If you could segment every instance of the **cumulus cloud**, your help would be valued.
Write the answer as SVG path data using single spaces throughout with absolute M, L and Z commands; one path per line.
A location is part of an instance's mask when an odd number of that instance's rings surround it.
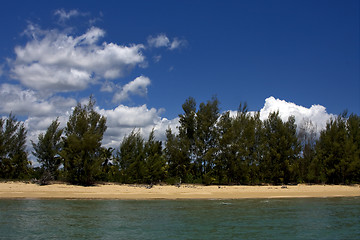
M 183 39 L 174 38 L 173 41 L 169 41 L 171 40 L 164 34 L 161 34 L 155 37 L 151 36 L 148 37 L 148 44 L 150 47 L 161 48 L 159 47 L 164 47 L 169 49 L 172 50 L 186 46 L 187 41 Z
M 279 115 L 283 121 L 287 121 L 289 116 L 295 116 L 295 121 L 298 126 L 304 122 L 311 121 L 315 125 L 318 132 L 325 129 L 327 121 L 332 117 L 336 117 L 332 114 L 328 114 L 324 106 L 318 105 L 313 105 L 309 108 L 297 105 L 295 103 L 284 101 L 286 100 L 275 99 L 274 97 L 270 97 L 265 100 L 264 107 L 260 111 L 260 118 L 263 120 L 267 119 L 268 115 L 272 112 L 279 111 Z
M 169 120 L 160 116 L 164 109 L 149 108 L 145 105 L 135 107 L 131 107 L 123 105 L 120 105 L 113 109 L 105 109 L 97 107 L 95 110 L 100 114 L 106 117 L 107 121 L 107 128 L 102 142 L 104 147 L 109 147 L 118 148 L 124 137 L 130 133 L 134 129 L 138 129 L 144 138 L 147 138 L 152 130 L 154 129 L 156 139 L 162 141 L 166 140 L 165 132 L 170 127 L 176 133 L 179 120 L 178 118 Z M 70 107 L 66 112 L 65 108 L 59 116 L 52 115 L 43 117 L 35 116 L 31 116 L 25 121 L 25 125 L 28 130 L 28 146 L 31 146 L 30 140 L 37 142 L 37 138 L 40 133 L 44 133 L 54 119 L 55 120 L 58 116 L 61 128 L 65 127 L 69 117 L 72 112 Z
M 26 116 L 24 123 L 27 130 L 27 143 L 28 151 L 31 152 L 31 141 L 37 142 L 38 136 L 40 133 L 44 133 L 51 123 L 54 120 L 58 117 L 62 127 L 64 127 L 73 108 L 77 102 L 74 98 L 67 98 L 59 96 L 43 96 L 36 91 L 29 89 L 25 89 L 18 85 L 6 84 L 2 84 L 0 87 L 0 115 L 7 115 L 11 112 L 16 116 Z
M 15 47 L 16 59 L 11 62 L 11 67 L 12 77 L 18 80 L 24 85 L 30 88 L 40 90 L 45 90 L 55 92 L 62 92 L 80 90 L 86 89 L 90 83 L 97 83 L 98 79 L 114 79 L 122 76 L 134 67 L 144 63 L 145 59 L 141 51 L 144 47 L 142 44 L 126 46 L 118 45 L 114 43 L 106 43 L 98 44 L 99 40 L 104 36 L 105 32 L 101 29 L 93 26 L 80 36 L 72 36 L 57 30 L 42 30 L 38 27 L 30 24 L 26 31 L 27 35 L 31 36 L 31 40 L 24 46 L 19 46 Z
M 140 130 L 144 137 L 147 137 L 153 128 L 154 129 L 156 138 L 160 140 L 165 140 L 165 130 L 169 127 L 175 131 L 178 124 L 178 119 L 169 120 L 165 118 L 160 117 L 162 110 L 158 110 L 154 108 L 148 109 L 146 105 L 135 107 L 131 107 L 120 105 L 114 109 L 107 110 L 103 109 L 98 109 L 98 112 L 107 118 L 107 124 L 108 128 L 105 134 L 103 144 L 107 147 L 119 147 L 119 145 L 123 139 L 123 137 L 129 134 L 135 128 Z
M 51 123 L 58 117 L 60 122 L 60 127 L 65 127 L 69 117 L 78 101 L 84 103 L 82 99 L 68 97 L 64 93 L 88 89 L 92 91 L 113 92 L 113 102 L 120 102 L 128 99 L 132 96 L 146 96 L 151 81 L 148 77 L 140 76 L 122 86 L 116 84 L 113 80 L 124 76 L 136 67 L 147 67 L 148 63 L 143 53 L 147 47 L 169 50 L 178 49 L 186 45 L 186 41 L 178 38 L 169 39 L 164 33 L 154 37 L 149 37 L 146 44 L 133 44 L 121 45 L 111 42 L 102 42 L 106 31 L 97 27 L 91 27 L 85 31 L 78 34 L 73 33 L 74 28 L 67 28 L 66 23 L 74 17 L 89 15 L 75 10 L 58 9 L 53 13 L 57 18 L 57 25 L 65 29 L 43 29 L 39 26 L 30 23 L 23 34 L 27 39 L 25 44 L 14 46 L 15 57 L 7 60 L 6 75 L 17 81 L 12 84 L 0 84 L 0 115 L 7 115 L 11 112 L 23 119 L 28 132 L 27 137 L 28 152 L 32 152 L 30 140 L 37 142 L 38 135 L 45 132 Z M 178 118 L 169 120 L 161 116 L 163 109 L 149 108 L 145 105 L 133 107 L 119 105 L 113 109 L 103 109 L 97 106 L 97 111 L 107 118 L 107 130 L 104 136 L 103 143 L 105 147 L 119 147 L 124 136 L 128 134 L 135 128 L 139 129 L 143 136 L 147 137 L 153 128 L 155 132 L 155 137 L 164 142 L 166 129 L 170 128 L 176 133 L 178 124 Z M 158 51 L 152 60 L 156 63 L 160 61 L 162 56 Z M 4 75 L 4 66 L 0 64 L 0 76 Z M 97 89 L 89 88 L 94 84 L 101 86 Z
M 132 128 L 143 127 L 149 125 L 155 124 L 155 119 L 157 119 L 159 114 L 158 110 L 154 109 L 155 108 L 148 109 L 146 105 L 135 107 L 131 107 L 123 105 L 120 105 L 114 109 L 108 110 L 100 109 L 99 113 L 107 117 L 107 123 L 112 126 L 120 128 Z
M 39 93 L 35 91 L 28 89 L 24 89 L 18 85 L 6 84 L 2 84 L 0 87 L 0 102 L 3 104 L 0 104 L 0 113 L 5 114 L 12 112 L 17 115 L 26 116 L 33 116 L 37 117 L 52 116 L 60 115 L 76 104 L 75 100 L 71 98 L 57 97 L 51 97 L 48 99 L 39 97 Z
M 31 147 L 31 141 L 37 142 L 39 134 L 41 133 L 45 133 L 45 132 L 52 122 L 53 121 L 57 118 L 58 118 L 60 124 L 59 128 L 65 128 L 67 122 L 70 114 L 71 114 L 71 111 L 67 111 L 60 113 L 62 115 L 52 115 L 39 117 L 37 116 L 31 116 L 29 117 L 24 121 L 26 129 L 28 130 L 27 138 L 28 142 L 26 146 Z
M 120 102 L 128 99 L 130 95 L 134 95 L 145 96 L 147 95 L 147 87 L 149 86 L 151 82 L 149 78 L 144 76 L 140 76 L 135 79 L 122 87 L 121 91 L 120 91 L 116 93 L 115 94 L 113 98 L 113 102 Z
M 178 118 L 169 120 L 160 116 L 164 109 L 149 108 L 145 105 L 135 107 L 131 107 L 123 105 L 120 105 L 113 109 L 105 109 L 97 107 L 95 110 L 100 114 L 106 117 L 107 121 L 107 129 L 103 137 L 102 145 L 105 147 L 119 148 L 120 144 L 125 136 L 129 134 L 134 129 L 138 129 L 143 137 L 147 138 L 152 130 L 154 129 L 155 136 L 157 140 L 164 141 L 166 140 L 166 129 L 170 128 L 176 133 L 179 120 Z M 29 148 L 29 152 L 31 152 L 31 141 L 37 142 L 40 133 L 44 133 L 55 118 L 59 118 L 60 128 L 64 128 L 73 109 L 76 104 L 70 100 L 67 107 L 60 108 L 61 110 L 55 113 L 50 114 L 47 116 L 29 116 L 25 121 L 25 126 L 28 131 L 27 138 L 27 145 Z M 56 106 L 61 103 L 61 99 L 58 99 L 58 103 L 54 100 L 48 102 L 47 104 Z M 33 108 L 40 107 L 35 104 Z M 28 107 L 33 104 L 29 104 Z M 65 104 L 65 99 L 63 99 Z

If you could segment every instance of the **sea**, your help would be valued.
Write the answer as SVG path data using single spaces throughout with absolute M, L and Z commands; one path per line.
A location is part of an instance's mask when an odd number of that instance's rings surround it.
M 0 200 L 0 239 L 145 239 L 360 239 L 360 197 L 348 197 L 346 198 L 320 198 L 266 199 L 216 200 L 72 200 L 64 200 L 14 199 Z

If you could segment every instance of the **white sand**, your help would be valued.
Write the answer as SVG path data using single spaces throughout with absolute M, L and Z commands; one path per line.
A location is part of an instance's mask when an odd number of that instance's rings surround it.
M 24 198 L 47 199 L 231 199 L 254 198 L 303 198 L 316 197 L 347 197 L 360 196 L 360 185 L 353 186 L 331 185 L 308 185 L 286 186 L 286 188 L 279 186 L 208 186 L 184 184 L 179 187 L 173 186 L 164 186 L 156 185 L 149 189 L 144 185 L 132 185 L 104 184 L 88 187 L 78 186 L 63 184 L 55 184 L 43 186 L 21 182 L 5 182 L 0 184 L 0 198 Z

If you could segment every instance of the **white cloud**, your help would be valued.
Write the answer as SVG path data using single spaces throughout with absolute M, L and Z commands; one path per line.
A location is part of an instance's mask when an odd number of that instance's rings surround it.
M 151 37 L 153 36 L 148 37 L 148 43 L 150 47 L 157 47 L 155 48 L 164 47 L 169 47 L 167 46 L 171 45 L 170 41 L 166 35 L 165 34 L 161 34 L 155 37 Z
M 118 148 L 124 136 L 128 135 L 134 128 L 138 128 L 141 132 L 144 137 L 148 136 L 152 129 L 154 129 L 156 138 L 163 141 L 165 140 L 165 130 L 169 127 L 175 131 L 178 124 L 178 119 L 169 120 L 165 118 L 161 118 L 160 114 L 162 110 L 157 110 L 153 108 L 149 109 L 144 105 L 137 107 L 131 107 L 120 105 L 117 108 L 110 110 L 101 109 L 97 111 L 107 118 L 107 125 L 108 127 L 103 140 L 103 145 L 107 147 L 113 147 Z
M 298 126 L 304 121 L 310 120 L 313 124 L 317 126 L 317 131 L 319 132 L 324 129 L 325 129 L 327 121 L 332 117 L 336 117 L 334 115 L 326 112 L 326 108 L 320 105 L 313 105 L 309 108 L 297 105 L 294 103 L 284 101 L 286 100 L 275 99 L 274 97 L 270 97 L 265 100 L 264 107 L 260 111 L 260 118 L 263 120 L 267 119 L 269 113 L 279 111 L 279 115 L 283 121 L 287 121 L 289 116 L 295 116 L 295 121 Z
M 65 92 L 71 92 L 86 89 L 94 83 L 101 87 L 94 91 L 110 92 L 115 93 L 113 97 L 114 101 L 119 102 L 126 100 L 133 95 L 146 96 L 151 81 L 148 77 L 140 76 L 121 87 L 110 80 L 122 77 L 136 67 L 144 68 L 149 65 L 142 52 L 146 47 L 142 44 L 136 44 L 120 45 L 112 42 L 108 43 L 100 41 L 105 35 L 105 30 L 93 26 L 81 34 L 72 34 L 72 28 L 61 29 L 44 29 L 34 24 L 29 24 L 23 35 L 29 38 L 24 45 L 19 45 L 14 48 L 15 57 L 8 60 L 10 77 L 19 81 L 18 85 L 12 84 L 0 84 L 0 115 L 7 115 L 11 112 L 22 118 L 28 131 L 27 144 L 29 152 L 32 150 L 30 140 L 36 142 L 39 134 L 44 133 L 54 119 L 58 117 L 60 122 L 60 127 L 65 127 L 69 117 L 78 99 L 63 97 Z M 106 117 L 108 128 L 104 136 L 103 143 L 105 147 L 113 147 L 118 148 L 124 136 L 130 133 L 135 128 L 139 128 L 141 133 L 146 139 L 153 128 L 158 140 L 165 141 L 165 132 L 168 127 L 177 132 L 178 118 L 170 120 L 161 117 L 162 109 L 149 108 L 145 105 L 134 107 L 120 105 L 113 109 L 103 109 L 97 108 L 98 112 Z M 170 39 L 163 33 L 154 38 L 148 37 L 147 46 L 171 50 L 183 47 L 185 42 L 176 38 Z M 60 8 L 53 13 L 58 19 L 58 26 L 66 27 L 65 22 L 74 17 L 87 15 L 76 10 L 67 11 Z M 157 52 L 154 61 L 159 62 L 162 55 Z M 3 65 L 0 65 L 0 77 L 3 73 Z M 84 103 L 81 98 L 80 103 Z
M 164 34 L 161 34 L 153 38 L 152 36 L 148 37 L 148 44 L 150 47 L 161 48 L 159 47 L 164 47 L 169 49 L 172 50 L 186 46 L 187 42 L 186 40 L 182 39 L 174 38 L 173 41 L 169 41 L 171 40 Z
M 25 86 L 35 89 L 40 90 L 44 90 L 61 92 L 81 90 L 86 88 L 91 80 L 91 73 L 84 71 L 80 71 L 76 69 L 70 68 L 63 68 L 55 66 L 34 63 L 30 65 L 15 65 L 12 71 L 16 74 L 15 78 L 19 79 Z
M 12 67 L 11 70 L 13 78 L 18 80 L 27 87 L 39 90 L 45 90 L 53 92 L 62 92 L 80 90 L 87 88 L 89 84 L 96 83 L 100 79 L 112 79 L 120 77 L 137 65 L 143 64 L 145 59 L 141 52 L 144 47 L 142 44 L 126 46 L 121 46 L 114 43 L 106 43 L 98 44 L 99 40 L 104 36 L 105 32 L 101 29 L 94 27 L 90 28 L 87 32 L 79 36 L 72 36 L 57 30 L 42 30 L 33 25 L 29 25 L 26 33 L 33 38 L 24 46 L 19 46 L 15 47 L 16 59 L 11 62 Z
M 170 50 L 172 50 L 186 46 L 187 42 L 186 40 L 181 40 L 177 38 L 176 39 L 175 37 L 173 41 L 169 47 Z
M 26 116 L 33 116 L 40 117 L 62 115 L 64 111 L 66 111 L 73 106 L 76 105 L 76 101 L 71 98 L 55 97 L 51 97 L 48 99 L 39 97 L 39 93 L 35 91 L 28 89 L 24 89 L 17 85 L 6 84 L 2 84 L 0 87 L 0 102 L 3 104 L 0 104 L 0 113 L 5 114 L 12 112 L 17 115 Z
M 140 76 L 135 79 L 122 87 L 121 91 L 120 91 L 116 93 L 115 94 L 113 98 L 113 102 L 120 102 L 128 99 L 130 95 L 134 95 L 145 96 L 147 95 L 147 87 L 149 86 L 151 82 L 149 78 L 144 76 Z
M 109 81 L 105 81 L 102 85 L 100 91 L 103 92 L 112 92 L 116 89 L 117 89 L 116 83 L 115 85 L 114 83 Z
M 45 132 L 53 120 L 55 120 L 58 116 L 61 123 L 61 127 L 65 127 L 67 121 L 73 107 L 76 105 L 77 101 L 71 98 L 66 98 L 58 96 L 43 96 L 34 90 L 24 89 L 18 85 L 6 84 L 2 84 L 0 87 L 0 115 L 7 115 L 11 112 L 16 116 L 26 116 L 24 123 L 27 130 L 27 143 L 28 151 L 32 152 L 31 141 L 37 142 L 38 136 L 41 133 Z
M 80 15 L 80 13 L 76 10 L 71 10 L 67 12 L 63 9 L 59 9 L 54 12 L 54 15 L 57 15 L 59 18 L 60 22 L 63 22 L 71 18 L 72 17 Z
M 107 117 L 107 123 L 112 126 L 120 128 L 133 128 L 142 127 L 154 124 L 155 120 L 153 119 L 157 119 L 159 113 L 155 108 L 148 109 L 146 105 L 144 105 L 137 107 L 129 107 L 124 105 L 120 105 L 112 110 L 105 110 L 103 109 L 99 110 L 99 113 Z
M 25 122 L 27 129 L 31 129 L 31 132 L 36 132 L 36 133 L 45 131 L 56 118 L 59 118 L 60 126 L 60 128 L 64 128 L 66 125 L 70 112 L 67 113 L 69 114 L 64 113 L 63 115 L 55 117 L 56 116 L 40 117 L 29 117 Z
M 50 116 L 52 115 L 42 117 L 38 117 L 36 116 L 27 118 L 25 121 L 25 125 L 27 130 L 28 130 L 28 138 L 33 141 L 36 142 L 37 138 L 40 133 L 44 133 L 53 121 L 57 118 L 59 119 L 60 124 L 60 128 L 64 128 L 65 127 L 68 120 L 69 114 L 70 116 L 71 111 L 66 111 L 68 112 L 63 112 L 62 115 L 58 116 Z
M 139 129 L 141 134 L 146 139 L 149 135 L 153 128 L 154 130 L 156 139 L 162 141 L 166 140 L 165 132 L 170 127 L 176 133 L 179 119 L 177 118 L 170 120 L 161 117 L 160 115 L 163 111 L 163 109 L 148 108 L 144 105 L 136 107 L 131 107 L 120 105 L 114 109 L 101 109 L 97 106 L 95 110 L 100 114 L 106 117 L 107 121 L 107 129 L 103 137 L 102 145 L 105 147 L 119 148 L 120 144 L 125 136 L 129 134 L 134 129 Z M 40 133 L 44 133 L 51 123 L 57 117 L 59 116 L 60 128 L 64 128 L 72 111 L 71 107 L 67 109 L 63 108 L 61 114 L 56 116 L 53 113 L 48 116 L 30 116 L 25 121 L 25 126 L 28 131 L 27 138 L 27 144 L 30 153 L 32 151 L 31 144 L 31 140 L 37 142 Z M 55 100 L 51 102 L 56 106 Z
M 161 117 L 160 114 L 165 110 L 161 109 L 149 108 L 145 105 L 134 107 L 120 105 L 114 109 L 101 109 L 96 106 L 96 111 L 107 118 L 107 129 L 104 135 L 103 142 L 102 141 L 104 147 L 109 147 L 118 148 L 124 137 L 130 133 L 133 129 L 139 129 L 144 138 L 148 137 L 152 129 L 154 128 L 156 140 L 165 141 L 166 137 L 165 138 L 166 129 L 170 128 L 176 133 L 179 119 L 177 118 L 170 120 Z M 60 105 L 61 103 L 65 104 L 66 99 L 53 99 L 48 102 L 48 105 L 57 106 L 60 111 L 52 113 L 50 112 L 48 116 L 30 116 L 25 121 L 25 125 L 28 132 L 28 147 L 31 147 L 30 140 L 37 142 L 38 135 L 45 132 L 53 120 L 55 120 L 58 116 L 60 124 L 60 128 L 64 128 L 73 109 L 72 109 L 76 104 L 76 102 L 69 101 L 68 106 L 61 108 Z M 34 105 L 34 108 L 39 107 L 32 103 L 28 105 Z M 87 100 L 84 100 L 83 104 L 87 104 Z
M 176 127 L 178 124 L 178 118 L 170 120 L 159 116 L 163 112 L 163 108 L 158 110 L 154 108 L 148 109 L 146 105 L 135 107 L 131 107 L 120 105 L 114 109 L 102 109 L 96 108 L 96 111 L 107 118 L 107 123 L 106 121 L 107 128 L 102 142 L 104 147 L 109 147 L 118 148 L 124 137 L 130 133 L 133 129 L 139 129 L 144 138 L 148 137 L 152 129 L 154 128 L 156 140 L 165 141 L 166 137 L 165 135 L 166 131 L 169 127 L 175 132 L 177 131 Z M 25 121 L 25 126 L 28 131 L 27 138 L 27 145 L 30 151 L 32 151 L 31 146 L 31 140 L 36 142 L 40 133 L 44 133 L 54 119 L 55 120 L 58 116 L 61 128 L 65 127 L 69 117 L 72 112 L 72 108 L 68 107 L 67 109 L 63 108 L 61 113 L 57 111 L 58 115 L 53 114 L 49 114 L 49 116 L 30 116 Z M 52 101 L 52 105 L 56 105 L 56 101 Z M 84 104 L 88 103 L 84 100 Z

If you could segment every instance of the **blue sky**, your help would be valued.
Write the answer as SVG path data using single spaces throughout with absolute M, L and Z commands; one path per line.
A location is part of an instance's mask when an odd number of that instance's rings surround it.
M 220 101 L 221 111 L 236 110 L 240 102 L 246 101 L 252 111 L 279 109 L 285 117 L 291 113 L 300 117 L 302 113 L 315 121 L 325 122 L 331 114 L 339 114 L 345 109 L 360 115 L 359 46 L 359 1 L 350 0 L 344 1 L 279 1 L 102 1 L 15 1 L 2 2 L 0 13 L 0 84 L 0 114 L 5 116 L 11 111 L 25 121 L 32 139 L 47 127 L 57 115 L 65 122 L 73 105 L 94 93 L 100 112 L 108 117 L 109 130 L 105 139 L 107 145 L 116 144 L 124 133 L 135 127 L 149 129 L 155 126 L 159 133 L 169 126 L 176 126 L 176 116 L 182 112 L 181 106 L 187 97 L 192 96 L 200 103 L 209 100 L 215 94 Z

